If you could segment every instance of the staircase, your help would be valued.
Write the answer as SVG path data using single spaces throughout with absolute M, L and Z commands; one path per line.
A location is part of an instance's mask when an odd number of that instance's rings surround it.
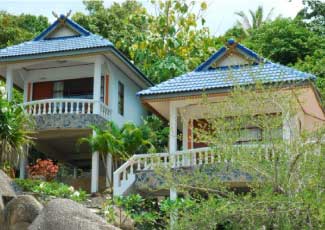
M 134 155 L 118 169 L 114 173 L 113 179 L 114 183 L 113 192 L 114 196 L 120 196 L 125 195 L 135 182 L 136 178 L 136 173 L 141 172 L 153 170 L 157 167 L 166 167 L 173 168 L 190 167 L 209 164 L 225 162 L 233 162 L 234 160 L 233 155 L 217 154 L 210 148 L 198 148 L 194 149 L 182 151 L 178 151 L 173 154 L 166 153 L 144 154 L 140 154 Z M 254 147 L 251 145 L 238 145 L 238 149 L 244 147 Z M 271 157 L 266 154 L 264 159 Z

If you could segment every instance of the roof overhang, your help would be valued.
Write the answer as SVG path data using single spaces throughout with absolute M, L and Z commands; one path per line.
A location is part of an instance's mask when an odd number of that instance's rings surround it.
M 106 47 L 101 47 L 84 49 L 65 51 L 45 53 L 29 55 L 13 56 L 2 58 L 0 58 L 0 65 L 4 65 L 20 63 L 43 59 L 46 60 L 56 59 L 62 57 L 86 56 L 89 56 L 97 54 L 101 54 L 107 56 L 107 53 L 110 53 L 118 59 L 128 70 L 136 75 L 139 79 L 141 83 L 139 84 L 142 88 L 146 88 L 154 85 L 135 65 L 131 63 L 127 57 L 126 57 L 118 50 L 113 46 L 104 46 Z

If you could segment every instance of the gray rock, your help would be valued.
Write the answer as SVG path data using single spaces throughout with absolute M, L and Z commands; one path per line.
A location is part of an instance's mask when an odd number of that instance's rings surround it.
M 28 230 L 92 230 L 118 230 L 119 228 L 113 226 L 107 223 L 104 219 L 97 215 L 93 213 L 88 209 L 82 205 L 75 202 L 71 200 L 65 199 L 54 199 L 47 204 L 43 209 L 39 215 L 29 227 Z
M 25 230 L 34 220 L 38 215 L 42 209 L 42 205 L 32 196 L 28 195 L 21 195 L 11 200 L 6 206 L 4 210 L 5 224 L 8 230 Z
M 4 224 L 4 208 L 5 208 L 2 197 L 0 195 L 0 226 L 3 226 Z
M 8 198 L 12 199 L 10 198 L 16 197 L 16 194 L 14 190 L 13 185 L 12 179 L 8 176 L 7 175 L 6 173 L 1 170 L 0 171 L 0 196 Z

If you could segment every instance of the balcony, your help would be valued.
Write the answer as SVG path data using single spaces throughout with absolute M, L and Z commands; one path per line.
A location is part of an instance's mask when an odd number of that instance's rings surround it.
M 110 119 L 111 112 L 108 106 L 102 102 L 91 99 L 81 99 L 62 98 L 58 99 L 48 99 L 36 100 L 24 103 L 23 104 L 26 112 L 35 118 L 36 122 L 36 126 L 38 130 L 50 129 L 57 128 L 86 128 L 93 124 L 100 124 L 105 122 Z

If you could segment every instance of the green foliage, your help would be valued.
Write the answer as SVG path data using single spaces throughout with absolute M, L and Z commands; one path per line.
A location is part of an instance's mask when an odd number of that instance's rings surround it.
M 43 16 L 37 16 L 26 14 L 22 14 L 18 16 L 10 14 L 4 11 L 0 11 L 0 48 L 20 43 L 33 38 L 47 27 L 48 27 L 48 19 Z
M 162 205 L 162 210 L 168 210 L 169 215 L 177 215 L 177 220 L 172 229 L 200 229 L 203 225 L 205 229 L 323 229 L 325 221 L 324 191 L 325 179 L 325 153 L 322 141 L 325 133 L 325 129 L 315 123 L 315 131 L 305 131 L 298 127 L 299 120 L 304 118 L 297 115 L 300 108 L 296 97 L 299 97 L 298 90 L 288 91 L 273 90 L 281 85 L 268 88 L 258 83 L 253 87 L 236 87 L 224 100 L 214 104 L 204 98 L 199 106 L 207 122 L 206 126 L 193 130 L 196 142 L 207 144 L 211 149 L 210 153 L 216 160 L 202 166 L 194 166 L 191 171 L 181 169 L 177 171 L 162 167 L 155 170 L 156 176 L 163 179 L 165 183 L 164 188 L 174 188 L 189 200 L 189 207 L 184 212 L 181 208 L 187 205 L 169 204 L 167 200 L 166 208 Z M 261 132 L 257 139 L 250 139 L 244 138 L 245 142 L 240 142 L 245 135 L 244 130 L 248 128 L 257 127 Z M 237 181 L 244 182 L 247 190 L 241 190 L 241 183 L 236 186 Z M 188 114 L 185 109 L 180 115 Z M 290 133 L 290 136 L 281 136 L 284 134 Z
M 308 27 L 313 31 L 323 36 L 325 35 L 325 2 L 318 0 L 303 0 L 305 7 L 298 13 L 297 17 L 307 21 L 308 23 Z
M 23 189 L 23 191 L 36 193 L 43 196 L 51 196 L 71 199 L 78 202 L 82 202 L 82 201 L 86 200 L 87 196 L 86 192 L 80 189 L 79 190 L 75 190 L 72 186 L 69 186 L 65 184 L 57 182 L 47 182 L 38 180 L 26 179 L 15 179 L 15 183 Z
M 108 222 L 120 222 L 115 219 L 113 204 L 117 209 L 123 210 L 126 214 L 126 215 L 134 220 L 136 224 L 136 229 L 161 229 L 161 227 L 158 223 L 160 216 L 158 212 L 158 204 L 152 200 L 148 199 L 148 200 L 144 199 L 138 194 L 133 194 L 133 195 L 121 197 L 117 197 L 113 199 L 108 199 L 105 204 L 103 210 Z M 119 220 L 122 221 L 124 220 Z
M 34 125 L 32 119 L 27 115 L 25 113 L 22 106 L 18 105 L 14 102 L 10 102 L 6 100 L 6 94 L 4 86 L 0 86 L 0 161 L 9 163 L 14 167 L 18 162 L 19 156 L 27 154 L 26 150 L 26 146 L 32 144 L 32 140 L 31 136 Z
M 244 43 L 250 48 L 254 50 L 263 56 L 272 60 L 273 61 L 278 62 L 285 65 L 292 64 L 296 63 L 299 59 L 304 59 L 307 55 L 311 55 L 316 51 L 314 50 L 320 49 L 320 44 L 321 38 L 306 28 L 304 24 L 300 21 L 294 20 L 287 18 L 278 18 L 273 21 L 262 25 L 262 26 L 257 29 L 251 31 L 251 35 Z
M 216 49 L 216 44 L 220 44 L 220 41 L 210 36 L 208 28 L 204 27 L 205 18 L 201 15 L 207 8 L 206 2 L 202 2 L 199 6 L 200 12 L 192 12 L 191 9 L 195 8 L 196 3 L 183 0 L 175 1 L 151 1 L 152 6 L 156 9 L 157 15 L 150 15 L 142 5 L 136 1 L 126 1 L 120 4 L 114 3 L 110 8 L 105 8 L 102 1 L 84 1 L 89 14 L 76 13 L 72 18 L 90 30 L 96 32 L 109 39 L 145 73 L 153 82 L 157 83 L 191 70 L 208 57 L 208 55 Z
M 151 115 L 146 117 L 142 126 L 144 130 L 145 129 L 149 130 L 150 135 L 148 135 L 148 139 L 156 149 L 156 152 L 165 152 L 167 151 L 168 143 L 169 131 L 169 127 L 160 119 L 156 116 L 155 115 Z

